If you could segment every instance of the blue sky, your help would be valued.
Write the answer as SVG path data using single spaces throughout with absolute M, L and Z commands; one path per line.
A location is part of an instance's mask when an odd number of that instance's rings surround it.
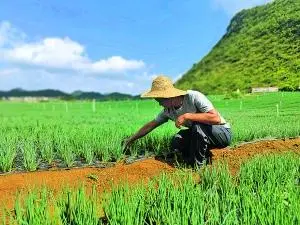
M 224 34 L 232 16 L 240 10 L 269 2 L 271 0 L 171 0 L 131 1 L 69 0 L 13 0 L 0 0 L 0 90 L 7 90 L 18 87 L 30 90 L 50 88 L 71 92 L 75 90 L 92 91 L 107 93 L 116 91 L 133 94 L 139 94 L 149 88 L 154 77 L 159 74 L 164 74 L 169 76 L 175 81 L 196 62 L 206 55 Z

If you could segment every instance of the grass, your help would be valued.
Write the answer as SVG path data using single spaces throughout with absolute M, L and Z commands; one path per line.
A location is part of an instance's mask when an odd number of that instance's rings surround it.
M 66 111 L 66 103 L 61 101 L 34 103 L 0 102 L 0 156 L 0 172 L 7 172 L 15 170 L 35 170 L 45 164 L 51 164 L 60 160 L 68 167 L 74 166 L 76 161 L 81 161 L 83 165 L 90 165 L 99 162 L 121 161 L 125 156 L 121 144 L 122 140 L 136 132 L 141 126 L 155 117 L 161 109 L 158 104 L 151 100 L 138 101 L 97 102 L 93 111 L 92 102 L 68 102 Z M 244 96 L 238 99 L 227 99 L 223 96 L 209 96 L 215 106 L 230 123 L 233 131 L 233 140 L 232 145 L 242 142 L 263 138 L 295 137 L 300 135 L 300 93 L 274 93 Z M 173 134 L 178 131 L 173 122 L 169 122 L 156 129 L 152 133 L 136 142 L 131 149 L 131 155 L 155 153 L 160 154 L 169 150 L 169 142 Z M 279 109 L 277 114 L 277 104 Z
M 147 183 L 134 186 L 125 185 L 118 187 L 114 187 L 112 192 L 98 196 L 94 188 L 90 194 L 82 187 L 74 191 L 66 188 L 57 198 L 47 189 L 32 191 L 26 196 L 19 196 L 16 201 L 14 211 L 10 212 L 6 210 L 2 219 L 2 224 L 70 224 L 74 225 L 89 224 L 145 224 L 149 225 L 186 224 L 204 224 L 209 225 L 226 224 L 300 224 L 300 160 L 299 155 L 291 153 L 278 156 L 259 156 L 243 164 L 237 176 L 233 177 L 229 172 L 225 164 L 215 167 L 205 167 L 197 172 L 201 178 L 200 182 L 195 182 L 194 174 L 183 170 L 171 176 L 163 174 Z M 142 125 L 156 116 L 160 109 L 153 101 L 125 101 L 121 102 L 97 102 L 94 113 L 91 102 L 69 102 L 66 107 L 65 102 L 24 103 L 0 102 L 0 172 L 9 172 L 20 168 L 33 172 L 43 163 L 51 164 L 58 160 L 62 160 L 66 166 L 71 167 L 79 160 L 88 165 L 101 161 L 117 161 L 125 157 L 121 147 L 121 140 L 133 133 Z M 234 136 L 232 145 L 242 142 L 262 138 L 279 137 L 294 137 L 300 135 L 300 93 L 273 93 L 271 94 L 245 96 L 239 99 L 227 99 L 222 96 L 209 96 L 216 107 L 231 124 Z M 153 152 L 157 154 L 168 151 L 168 144 L 171 137 L 178 130 L 171 121 L 155 130 L 148 136 L 136 142 L 131 150 L 131 155 L 146 154 Z M 91 174 L 87 176 L 93 180 L 99 179 Z

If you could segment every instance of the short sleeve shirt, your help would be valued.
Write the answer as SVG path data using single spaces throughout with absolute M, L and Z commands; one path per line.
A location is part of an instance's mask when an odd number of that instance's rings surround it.
M 186 113 L 205 113 L 213 109 L 214 109 L 214 107 L 210 100 L 203 94 L 202 93 L 198 91 L 188 90 L 186 95 L 184 97 L 182 106 L 178 109 L 173 108 L 169 109 L 164 109 L 156 116 L 155 121 L 160 124 L 162 124 L 168 121 L 169 119 L 173 121 L 176 121 L 177 117 Z M 222 116 L 220 115 L 222 125 L 227 128 L 230 128 L 230 126 Z M 192 125 L 192 121 L 191 121 L 186 120 L 184 126 L 187 127 L 191 127 Z

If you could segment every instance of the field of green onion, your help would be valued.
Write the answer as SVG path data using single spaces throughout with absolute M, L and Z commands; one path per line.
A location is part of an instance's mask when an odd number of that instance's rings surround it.
M 38 169 L 46 169 L 52 166 L 63 167 L 70 167 L 92 165 L 100 167 L 110 165 L 104 163 L 116 162 L 128 157 L 124 154 L 121 143 L 123 139 L 133 134 L 145 123 L 155 118 L 161 108 L 154 100 L 139 100 L 133 101 L 96 102 L 90 101 L 71 101 L 67 102 L 57 101 L 33 103 L 0 101 L 0 173 L 15 171 L 34 171 Z M 295 137 L 300 135 L 300 92 L 292 93 L 274 93 L 244 96 L 237 99 L 229 99 L 223 96 L 209 96 L 215 106 L 230 123 L 232 127 L 234 136 L 232 145 L 242 142 L 265 138 Z M 169 142 L 173 134 L 178 131 L 173 122 L 171 121 L 155 130 L 147 136 L 137 141 L 131 149 L 131 157 L 142 155 L 161 154 L 169 151 Z
M 99 225 L 103 224 L 120 225 L 211 225 L 230 225 L 234 224 L 249 225 L 261 225 L 265 224 L 282 225 L 300 224 L 300 157 L 294 153 L 287 153 L 283 155 L 259 156 L 243 164 L 237 176 L 232 176 L 225 165 L 212 168 L 207 167 L 200 171 L 200 181 L 196 182 L 191 173 L 181 169 L 171 176 L 163 174 L 146 185 L 129 186 L 125 184 L 102 196 L 98 196 L 95 190 L 88 194 L 84 187 L 75 190 L 67 189 L 58 196 L 54 197 L 53 193 L 46 189 L 31 192 L 24 198 L 17 198 L 14 210 L 3 211 L 3 224 L 26 224 L 35 225 L 39 224 L 48 225 L 87 225 Z

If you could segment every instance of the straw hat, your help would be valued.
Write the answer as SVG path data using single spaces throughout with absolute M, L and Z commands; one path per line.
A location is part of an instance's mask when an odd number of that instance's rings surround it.
M 187 93 L 186 91 L 180 90 L 174 87 L 172 82 L 170 78 L 160 75 L 162 76 L 159 76 L 153 80 L 151 89 L 140 96 L 143 98 L 168 98 L 175 97 L 183 95 L 186 95 Z

